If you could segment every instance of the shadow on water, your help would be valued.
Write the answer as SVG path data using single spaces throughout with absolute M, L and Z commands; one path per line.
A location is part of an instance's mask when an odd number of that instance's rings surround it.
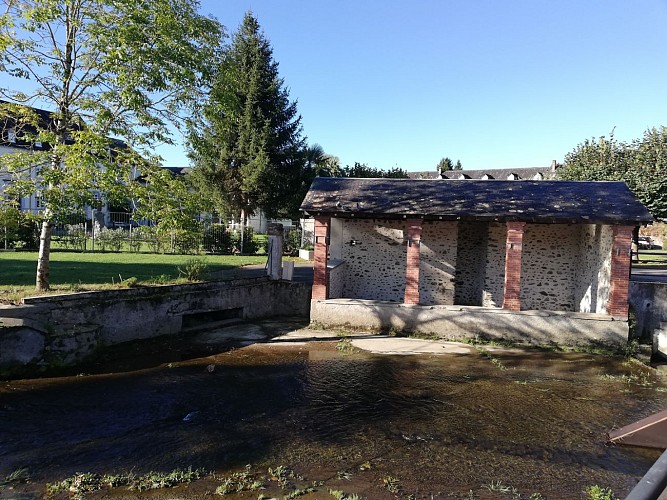
M 355 477 L 348 485 L 381 484 L 385 475 L 399 477 L 405 491 L 426 493 L 463 492 L 500 480 L 527 492 L 553 493 L 551 498 L 577 498 L 585 486 L 596 484 L 612 487 L 618 496 L 629 491 L 657 457 L 657 452 L 605 446 L 604 432 L 667 406 L 664 383 L 656 379 L 644 386 L 628 384 L 621 378 L 629 369 L 621 360 L 602 356 L 513 351 L 495 352 L 496 364 L 480 354 L 433 356 L 393 356 L 337 352 L 334 341 L 287 345 L 280 342 L 219 350 L 162 364 L 153 363 L 122 373 L 4 382 L 0 386 L 0 477 L 26 466 L 38 482 L 61 479 L 78 471 L 107 472 L 165 470 L 198 465 L 224 474 L 249 464 L 264 468 L 284 463 L 318 480 L 346 470 Z M 367 493 L 366 498 L 384 498 L 380 493 Z M 369 463 L 367 472 L 359 472 L 363 463 Z

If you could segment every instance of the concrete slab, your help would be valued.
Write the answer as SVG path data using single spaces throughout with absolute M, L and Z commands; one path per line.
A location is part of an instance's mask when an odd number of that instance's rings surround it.
M 371 352 L 379 354 L 400 355 L 427 354 L 445 355 L 448 354 L 478 354 L 477 349 L 465 343 L 404 338 L 381 336 L 377 336 L 372 338 L 354 339 L 351 342 L 354 347 Z
M 350 339 L 352 346 L 371 353 L 397 355 L 426 354 L 474 354 L 479 353 L 475 348 L 465 343 L 434 340 L 428 340 L 380 335 L 367 332 L 346 332 L 345 337 Z M 272 339 L 270 343 L 277 345 L 304 345 L 309 342 L 316 341 L 336 341 L 342 338 L 339 332 L 331 330 L 319 330 L 306 328 L 290 332 Z

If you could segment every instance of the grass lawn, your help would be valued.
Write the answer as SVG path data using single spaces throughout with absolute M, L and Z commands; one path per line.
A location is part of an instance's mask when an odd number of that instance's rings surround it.
M 243 256 L 209 255 L 205 256 L 123 253 L 95 253 L 53 252 L 51 256 L 50 273 L 50 282 L 54 291 L 72 291 L 110 287 L 125 279 L 135 277 L 142 284 L 176 282 L 180 274 L 178 268 L 183 267 L 188 260 L 194 258 L 203 259 L 211 272 L 252 264 L 264 264 L 267 256 Z M 8 295 L 18 293 L 23 296 L 34 291 L 37 257 L 37 252 L 0 252 L 0 299 L 11 300 L 15 298 Z
M 633 266 L 637 266 L 643 268 L 658 268 L 658 269 L 667 267 L 667 252 L 663 250 L 639 250 L 638 254 L 639 262 L 633 262 Z

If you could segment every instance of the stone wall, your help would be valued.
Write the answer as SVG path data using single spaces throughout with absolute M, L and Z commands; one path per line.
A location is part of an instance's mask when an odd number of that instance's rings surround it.
M 483 295 L 487 255 L 488 224 L 479 222 L 462 222 L 458 224 L 456 280 L 455 296 L 454 303 L 462 305 L 481 306 L 483 301 Z
M 487 307 L 502 307 L 504 292 L 504 281 L 506 250 L 506 238 L 507 232 L 506 225 L 501 223 L 490 223 L 488 232 L 484 287 L 482 297 L 482 306 Z
M 340 299 L 327 301 L 311 301 L 311 320 L 330 326 L 345 325 L 372 330 L 401 330 L 428 334 L 451 340 L 478 339 L 515 341 L 521 343 L 545 346 L 554 345 L 588 346 L 621 349 L 626 346 L 628 337 L 628 322 L 616 320 L 605 315 L 565 312 L 541 311 L 508 311 L 503 309 L 459 306 L 420 306 L 351 299 Z
M 419 284 L 420 304 L 428 305 L 432 304 L 449 305 L 454 304 L 455 274 L 457 266 L 457 222 L 440 222 L 428 221 L 423 223 L 421 236 L 420 255 L 420 280 Z
M 237 317 L 248 319 L 276 316 L 308 316 L 310 301 L 310 285 L 258 278 L 225 282 L 137 288 L 29 298 L 20 306 L 0 306 L 0 373 L 10 373 L 29 364 L 35 368 L 75 364 L 103 347 L 128 341 L 180 333 L 185 316 L 191 318 L 200 314 L 224 316 L 227 311 Z
M 344 289 L 347 272 L 347 266 L 344 261 L 336 260 L 330 260 L 328 264 L 329 272 L 329 281 L 328 298 L 340 298 L 344 296 Z
M 593 225 L 581 225 L 579 266 L 577 273 L 578 278 L 575 287 L 575 306 L 577 311 L 605 314 L 610 290 L 610 266 L 611 258 L 612 230 L 611 226 Z
M 580 251 L 580 226 L 568 224 L 525 224 L 522 257 L 521 286 L 521 307 L 527 310 L 575 311 L 574 298 L 575 283 L 577 275 Z
M 652 341 L 654 354 L 658 354 L 667 359 L 667 282 L 633 281 L 629 285 L 629 302 L 635 317 L 635 336 L 640 339 Z
M 343 220 L 341 238 L 342 242 L 340 254 L 342 259 L 347 265 L 345 286 L 343 291 L 344 297 L 402 302 L 404 298 L 406 262 L 406 246 L 403 238 L 404 222 L 387 220 Z

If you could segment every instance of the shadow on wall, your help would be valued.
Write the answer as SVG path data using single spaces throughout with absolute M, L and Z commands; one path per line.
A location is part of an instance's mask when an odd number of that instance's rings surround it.
M 324 301 L 312 301 L 311 306 L 311 321 L 329 325 L 345 325 L 376 330 L 391 330 L 415 332 L 436 335 L 442 338 L 454 340 L 463 339 L 507 340 L 534 345 L 565 345 L 603 347 L 611 349 L 623 349 L 628 342 L 628 322 L 616 320 L 606 315 L 595 315 L 588 313 L 537 311 L 525 311 L 515 312 L 493 308 L 449 306 L 412 306 L 387 302 L 345 299 Z

